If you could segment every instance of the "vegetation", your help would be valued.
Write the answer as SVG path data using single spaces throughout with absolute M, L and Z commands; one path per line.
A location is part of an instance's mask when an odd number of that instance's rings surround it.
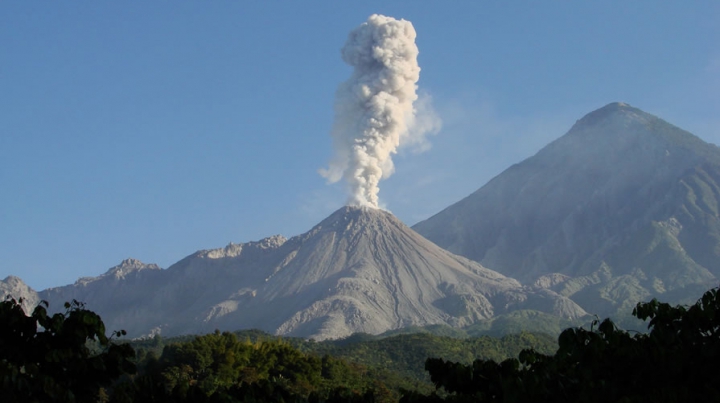
M 246 401 L 396 401 L 400 395 L 391 393 L 379 378 L 366 377 L 366 369 L 327 355 L 319 356 L 304 353 L 283 340 L 255 341 L 242 341 L 232 332 L 218 332 L 196 337 L 188 342 L 167 344 L 163 349 L 161 356 L 157 357 L 152 351 L 138 354 L 140 373 L 119 384 L 113 394 L 111 402 L 223 402 Z
M 533 347 L 551 354 L 557 346 L 550 336 L 525 333 L 499 338 L 485 337 L 459 339 L 427 333 L 403 334 L 386 337 L 358 334 L 344 340 L 317 342 L 295 338 L 283 339 L 255 330 L 232 333 L 225 332 L 189 338 L 185 337 L 164 340 L 159 336 L 135 343 L 141 373 L 115 390 L 114 401 L 190 401 L 214 401 L 221 398 L 230 401 L 243 401 L 271 392 L 276 399 L 299 401 L 370 400 L 380 402 L 398 402 L 401 390 L 412 390 L 428 394 L 433 390 L 429 378 L 423 369 L 426 357 L 442 357 L 468 363 L 478 357 L 501 359 L 516 355 L 524 349 Z
M 359 341 L 346 340 L 318 343 L 305 347 L 318 354 L 327 354 L 372 368 L 400 375 L 404 378 L 415 380 L 414 388 L 419 387 L 420 382 L 429 382 L 430 378 L 424 370 L 424 362 L 429 357 L 438 357 L 462 363 L 469 363 L 478 358 L 500 360 L 515 356 L 521 351 L 531 347 L 549 354 L 553 353 L 557 347 L 555 340 L 550 336 L 542 334 L 521 333 L 500 338 L 485 336 L 460 339 L 426 333 L 416 333 L 412 334 L 402 334 L 389 337 L 370 339 L 366 337 Z M 410 385 L 404 383 L 396 385 L 407 389 Z
M 501 360 L 516 356 L 524 349 L 533 348 L 537 351 L 552 355 L 557 349 L 557 339 L 547 334 L 522 332 L 500 338 L 487 336 L 470 337 L 465 333 L 452 333 L 454 336 L 441 336 L 448 333 L 448 329 L 442 325 L 426 328 L 411 328 L 412 333 L 387 334 L 377 336 L 361 333 L 356 334 L 344 339 L 319 342 L 297 338 L 285 338 L 274 336 L 258 330 L 239 331 L 234 333 L 238 340 L 243 340 L 249 343 L 274 342 L 282 341 L 307 354 L 321 357 L 325 355 L 341 359 L 363 369 L 365 376 L 381 379 L 392 389 L 431 389 L 430 377 L 424 369 L 425 360 L 429 357 L 438 357 L 462 363 L 469 363 L 478 358 Z M 195 337 L 187 336 L 164 339 L 156 335 L 155 338 L 132 342 L 139 354 L 162 354 L 164 345 L 188 343 Z
M 106 396 L 105 387 L 110 386 L 111 382 L 123 374 L 132 374 L 136 368 L 130 360 L 135 354 L 128 345 L 113 344 L 106 336 L 105 327 L 99 316 L 76 301 L 65 304 L 66 312 L 49 316 L 46 311 L 47 303 L 38 305 L 28 317 L 21 307 L 22 300 L 9 299 L 0 303 L 0 402 L 91 402 Z
M 130 344 L 118 344 L 105 336 L 105 329 L 100 317 L 77 302 L 66 304 L 66 312 L 49 316 L 43 303 L 28 316 L 12 298 L 0 303 L 0 401 L 5 402 L 317 402 L 402 402 L 406 403 L 475 402 L 673 402 L 720 400 L 720 385 L 715 382 L 720 351 L 720 290 L 712 289 L 692 306 L 674 306 L 656 301 L 638 304 L 632 313 L 637 319 L 649 321 L 649 333 L 632 333 L 619 329 L 611 320 L 594 321 L 590 329 L 570 328 L 562 332 L 556 345 L 548 336 L 526 333 L 503 337 L 454 338 L 430 333 L 398 334 L 382 337 L 360 334 L 344 340 L 321 342 L 297 339 L 281 339 L 258 331 L 228 332 L 166 340 L 158 337 L 133 343 L 138 355 Z M 430 379 L 418 372 L 423 362 Z M 443 334 L 447 329 L 434 329 Z
M 705 293 L 702 298 L 689 308 L 661 303 L 656 300 L 638 304 L 632 313 L 638 318 L 649 321 L 649 333 L 631 334 L 618 328 L 608 318 L 589 329 L 569 328 L 559 336 L 559 350 L 553 355 L 546 355 L 530 349 L 521 352 L 518 359 L 509 359 L 499 362 L 479 359 L 468 365 L 432 358 L 426 360 L 426 367 L 438 391 L 430 394 L 407 392 L 401 401 L 406 403 L 419 402 L 650 402 L 720 401 L 720 386 L 717 382 L 717 363 L 720 356 L 720 291 L 714 289 Z
M 468 334 L 473 336 L 486 335 L 498 337 L 510 334 L 516 334 L 522 332 L 528 332 L 558 336 L 565 329 L 587 323 L 584 319 L 571 320 L 562 318 L 558 316 L 538 311 L 530 310 L 518 310 L 509 313 L 496 316 L 488 320 L 478 322 L 464 329 Z M 553 342 L 554 348 L 557 348 L 557 344 Z

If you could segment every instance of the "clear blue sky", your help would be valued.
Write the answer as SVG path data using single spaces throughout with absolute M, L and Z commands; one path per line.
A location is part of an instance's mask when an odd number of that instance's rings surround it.
M 433 147 L 423 154 L 402 153 L 395 158 L 396 174 L 381 184 L 380 200 L 408 225 L 424 219 L 474 191 L 510 165 L 536 153 L 545 144 L 565 133 L 579 117 L 610 102 L 622 100 L 690 131 L 709 142 L 720 143 L 720 2 L 675 2 L 641 1 L 547 2 L 507 1 L 342 1 L 134 1 L 6 1 L 0 3 L 0 278 L 16 274 L 37 290 L 74 282 L 78 277 L 99 275 L 129 256 L 166 267 L 197 250 L 256 240 L 278 233 L 289 236 L 305 232 L 345 202 L 343 185 L 327 185 L 317 170 L 328 165 L 335 88 L 351 74 L 338 53 L 350 31 L 375 12 L 412 21 L 418 34 L 421 90 L 431 95 L 444 129 L 430 139 Z

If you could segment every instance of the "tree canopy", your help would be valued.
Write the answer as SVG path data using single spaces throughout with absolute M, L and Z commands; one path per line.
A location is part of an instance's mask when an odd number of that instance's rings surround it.
M 475 360 L 470 366 L 434 358 L 426 360 L 426 368 L 438 391 L 427 395 L 413 392 L 407 392 L 401 401 L 406 403 L 427 402 L 663 402 L 720 401 L 717 364 L 720 357 L 720 294 L 716 288 L 705 293 L 702 298 L 690 307 L 674 306 L 654 300 L 646 303 L 638 303 L 632 314 L 641 320 L 649 320 L 647 333 L 631 333 L 617 328 L 611 320 L 595 321 L 590 329 L 570 328 L 562 332 L 558 340 L 560 349 L 553 355 L 545 355 L 530 349 L 522 351 L 517 358 L 508 359 L 498 363 L 492 360 Z
M 674 306 L 654 300 L 636 305 L 632 315 L 648 322 L 648 332 L 629 332 L 618 328 L 610 319 L 594 321 L 590 329 L 568 328 L 559 335 L 557 352 L 520 347 L 524 345 L 546 345 L 529 333 L 504 338 L 499 343 L 489 338 L 465 339 L 454 345 L 448 338 L 429 335 L 400 335 L 378 340 L 363 338 L 354 347 L 352 342 L 318 343 L 310 341 L 242 339 L 232 332 L 217 332 L 165 344 L 159 336 L 142 342 L 153 349 L 139 349 L 137 356 L 130 344 L 118 344 L 108 338 L 101 318 L 76 301 L 65 304 L 65 312 L 49 316 L 45 302 L 27 316 L 18 302 L 11 298 L 0 304 L 0 402 L 253 402 L 264 401 L 291 402 L 394 402 L 413 403 L 512 402 L 616 402 L 620 403 L 720 401 L 717 363 L 720 358 L 720 290 L 712 289 L 692 306 Z M 412 363 L 441 351 L 443 356 L 465 360 L 469 354 L 486 358 L 456 362 L 440 358 L 428 358 L 424 365 L 436 390 L 413 387 L 398 393 L 399 379 L 410 379 L 397 375 L 401 363 Z M 502 350 L 518 352 L 517 358 L 495 361 Z
M 342 360 L 326 355 L 322 357 L 302 352 L 288 343 L 281 340 L 251 342 L 239 340 L 232 332 L 217 332 L 196 337 L 190 341 L 165 345 L 159 358 L 152 352 L 142 357 L 140 374 L 115 387 L 111 402 L 243 402 L 266 401 L 291 402 L 354 402 L 371 401 L 386 402 L 397 401 L 399 395 L 393 395 L 381 384 L 376 384 L 374 379 L 363 377 L 363 368 L 348 363 Z
M 105 393 L 103 388 L 108 386 L 121 375 L 135 372 L 135 366 L 131 360 L 134 356 L 134 350 L 128 345 L 112 343 L 106 335 L 106 330 L 101 318 L 76 301 L 65 304 L 66 312 L 48 315 L 46 302 L 40 303 L 29 316 L 24 312 L 20 301 L 10 298 L 0 303 L 0 391 L 0 402 L 92 402 Z M 124 334 L 120 331 L 114 334 Z

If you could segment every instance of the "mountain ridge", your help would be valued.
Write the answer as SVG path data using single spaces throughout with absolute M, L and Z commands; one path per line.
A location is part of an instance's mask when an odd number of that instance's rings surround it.
M 575 288 L 566 288 L 561 294 L 572 298 L 587 310 L 605 315 L 624 309 L 638 299 L 660 296 L 668 291 L 696 284 L 711 285 L 720 273 L 720 267 L 716 262 L 718 243 L 719 224 L 717 204 L 720 199 L 716 178 L 720 178 L 720 149 L 661 119 L 626 104 L 613 103 L 588 114 L 576 122 L 568 132 L 539 151 L 533 156 L 509 168 L 470 195 L 412 228 L 443 248 L 474 260 L 525 283 L 532 283 L 541 276 L 556 273 L 579 279 L 570 282 Z M 603 286 L 590 293 L 590 285 L 579 286 L 578 281 Z M 612 284 L 625 275 L 621 291 Z M 585 296 L 577 294 L 576 288 L 584 289 Z M 602 295 L 627 293 L 627 297 Z M 676 275 L 676 270 L 684 271 L 684 275 Z M 710 242 L 703 232 L 712 235 Z
M 27 303 L 45 299 L 58 308 L 71 299 L 83 301 L 104 316 L 109 329 L 126 329 L 133 335 L 200 333 L 220 329 L 258 328 L 272 333 L 321 339 L 343 337 L 355 332 L 377 334 L 402 328 L 435 325 L 481 327 L 495 320 L 514 324 L 530 309 L 572 320 L 590 313 L 605 316 L 627 315 L 636 302 L 656 297 L 675 303 L 693 302 L 703 291 L 717 284 L 720 272 L 720 149 L 661 119 L 623 103 L 611 103 L 579 119 L 568 132 L 527 159 L 513 165 L 472 194 L 410 229 L 389 212 L 373 208 L 342 207 L 304 233 L 287 239 L 279 234 L 256 241 L 197 251 L 165 269 L 129 258 L 97 277 L 81 278 L 73 284 L 36 292 L 13 276 L 0 282 L 0 295 L 22 294 Z
M 514 310 L 533 306 L 542 311 L 573 319 L 587 315 L 575 303 L 551 290 L 523 286 L 515 280 L 504 276 L 468 259 L 451 254 L 423 238 L 390 213 L 383 210 L 353 207 L 342 207 L 305 233 L 288 239 L 279 235 L 243 244 L 230 244 L 223 248 L 195 252 L 164 270 L 129 258 L 98 277 L 81 279 L 71 285 L 40 291 L 38 297 L 50 301 L 51 306 L 61 306 L 65 300 L 78 299 L 102 315 L 109 329 L 126 329 L 131 337 L 156 334 L 171 335 L 208 332 L 215 329 L 232 330 L 256 328 L 282 335 L 310 337 L 318 340 L 343 337 L 359 332 L 377 334 L 409 326 L 445 325 L 463 327 Z

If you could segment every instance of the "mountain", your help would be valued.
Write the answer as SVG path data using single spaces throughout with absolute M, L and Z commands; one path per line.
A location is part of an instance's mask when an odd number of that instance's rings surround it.
M 476 261 L 523 282 L 551 289 L 574 300 L 589 312 L 600 314 L 628 313 L 637 301 L 657 297 L 670 302 L 686 302 L 698 297 L 706 289 L 717 285 L 720 272 L 720 149 L 661 119 L 623 103 L 612 103 L 583 117 L 566 134 L 542 149 L 535 155 L 509 168 L 472 194 L 412 228 L 443 248 Z
M 0 282 L 0 300 L 4 301 L 7 296 L 10 296 L 14 298 L 18 301 L 22 300 L 23 309 L 28 313 L 32 312 L 35 306 L 37 306 L 40 301 L 39 294 L 16 276 L 9 276 Z
M 587 315 L 575 303 L 551 290 L 526 286 L 468 259 L 451 254 L 423 238 L 389 213 L 381 210 L 351 207 L 343 207 L 306 233 L 289 239 L 279 236 L 244 244 L 231 244 L 221 249 L 200 251 L 185 258 L 165 270 L 128 259 L 97 278 L 84 278 L 71 285 L 41 291 L 37 295 L 59 308 L 66 300 L 77 299 L 102 316 L 109 330 L 126 329 L 131 337 L 159 333 L 173 335 L 248 328 L 256 328 L 280 335 L 304 336 L 318 339 L 337 338 L 360 332 L 375 334 L 404 327 L 440 324 L 458 327 L 468 325 L 516 310 L 533 309 L 570 319 Z

